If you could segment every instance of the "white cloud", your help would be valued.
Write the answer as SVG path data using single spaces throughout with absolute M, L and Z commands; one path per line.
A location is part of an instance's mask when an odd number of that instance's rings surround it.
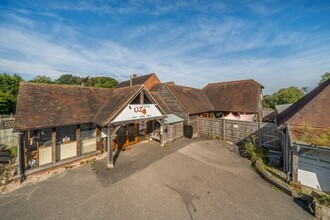
M 156 72 L 162 81 L 175 81 L 176 83 L 200 88 L 211 82 L 235 80 L 253 78 L 258 81 L 266 87 L 266 93 L 274 92 L 280 88 L 292 85 L 312 87 L 319 78 L 325 71 L 329 71 L 330 55 L 329 38 L 324 37 L 317 40 L 311 40 L 312 35 L 302 36 L 299 32 L 278 30 L 270 22 L 258 23 L 229 16 L 224 16 L 220 19 L 201 16 L 183 25 L 168 20 L 160 22 L 151 22 L 147 25 L 135 26 L 131 29 L 123 27 L 121 31 L 124 40 L 115 42 L 111 37 L 103 40 L 86 36 L 83 31 L 76 27 L 65 25 L 57 20 L 49 24 L 48 32 L 38 32 L 38 26 L 46 24 L 28 17 L 26 10 L 24 15 L 16 15 L 12 21 L 7 21 L 0 24 L 0 32 L 5 34 L 0 35 L 0 51 L 7 51 L 0 53 L 0 70 L 10 72 L 23 73 L 32 77 L 47 74 L 54 79 L 67 72 L 83 76 L 93 74 L 113 76 L 119 81 L 126 80 L 131 73 L 143 74 L 152 72 Z M 273 50 L 279 47 L 284 47 L 292 53 L 284 53 L 277 57 Z M 162 11 L 175 10 L 176 7 L 184 7 L 179 5 L 166 8 L 166 4 L 157 10 Z M 73 5 L 61 5 L 62 8 L 69 8 Z M 270 51 L 273 55 L 265 55 L 264 51 Z M 80 5 L 81 9 L 89 5 Z M 219 5 L 220 9 L 227 6 Z M 254 50 L 258 53 L 249 53 Z M 140 7 L 138 3 L 134 7 Z

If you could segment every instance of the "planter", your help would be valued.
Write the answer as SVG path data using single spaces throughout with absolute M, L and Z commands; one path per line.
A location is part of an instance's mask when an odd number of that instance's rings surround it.
M 314 194 L 313 197 L 313 206 L 315 218 L 319 220 L 330 220 L 330 207 L 325 206 L 321 204 L 320 203 L 320 202 L 317 195 Z

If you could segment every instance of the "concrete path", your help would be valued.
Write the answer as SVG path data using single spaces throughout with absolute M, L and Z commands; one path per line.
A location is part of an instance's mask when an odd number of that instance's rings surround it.
M 6 195 L 0 195 L 0 219 L 141 219 L 314 219 L 311 215 L 306 212 L 289 197 L 281 192 L 274 190 L 252 170 L 248 161 L 236 155 L 231 145 L 218 141 L 207 140 L 206 138 L 198 138 L 193 140 L 183 139 L 176 142 L 164 149 L 154 142 L 134 145 L 132 149 L 120 152 L 116 160 L 115 169 L 109 170 L 105 168 L 105 160 L 96 161 L 93 165 L 87 164 L 75 169 L 65 171 L 37 184 L 25 187 Z

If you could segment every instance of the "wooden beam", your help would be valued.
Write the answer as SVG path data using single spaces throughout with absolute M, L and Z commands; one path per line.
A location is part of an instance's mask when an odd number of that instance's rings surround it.
M 144 104 L 144 93 L 145 92 L 141 91 L 140 96 L 140 104 Z
M 113 162 L 113 150 L 112 141 L 113 127 L 109 126 L 108 129 L 107 142 L 108 142 L 107 146 L 108 144 L 107 155 L 107 164 L 108 168 L 112 169 L 114 167 Z
M 101 130 L 99 126 L 96 126 L 96 142 L 97 150 L 98 150 L 102 151 L 100 152 L 103 153 L 102 145 L 102 141 L 98 142 L 98 138 L 101 137 Z
M 56 156 L 57 158 L 56 151 L 56 128 L 52 128 L 52 163 L 56 163 Z
M 77 125 L 76 130 L 76 146 L 77 156 L 80 156 L 81 154 L 81 138 L 80 125 Z

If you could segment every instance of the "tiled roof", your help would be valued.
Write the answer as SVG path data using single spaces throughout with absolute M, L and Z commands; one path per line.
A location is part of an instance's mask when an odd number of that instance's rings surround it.
M 188 112 L 190 114 L 196 114 L 200 113 L 213 111 L 213 107 L 204 93 L 201 89 L 194 88 L 183 86 L 168 84 L 164 84 L 170 91 L 175 97 L 183 106 Z
M 120 110 L 143 88 L 139 85 L 130 87 L 112 89 L 96 88 L 75 86 L 48 84 L 32 83 L 22 82 L 20 84 L 14 126 L 15 130 L 26 130 L 42 128 L 48 128 L 88 123 L 95 123 L 102 126 L 107 125 Z
M 290 125 L 297 126 L 308 126 L 316 128 L 330 128 L 330 79 L 320 85 L 293 104 L 277 116 L 277 121 L 279 125 L 286 123 Z
M 159 84 L 160 82 L 160 81 L 155 73 L 150 74 L 133 77 L 132 79 L 132 85 L 140 85 L 145 84 L 145 86 L 148 90 L 150 88 L 155 84 Z M 130 80 L 128 80 L 119 83 L 116 88 L 126 87 L 130 86 Z
M 139 85 L 135 85 L 137 86 L 126 87 L 113 89 L 112 93 L 107 99 L 97 113 L 94 119 L 94 123 L 99 125 L 102 126 L 106 126 L 113 118 L 115 116 L 119 113 L 122 108 L 126 105 L 135 97 L 142 87 Z
M 100 109 L 106 99 L 112 94 L 113 90 L 111 89 L 96 88 L 77 86 L 33 83 L 21 82 L 19 89 L 14 126 L 16 130 L 24 130 L 42 128 L 46 128 L 63 126 L 75 124 L 89 123 L 92 122 L 96 112 Z
M 238 112 L 245 113 L 258 113 L 259 109 L 259 105 L 261 98 L 261 91 L 263 87 L 262 85 L 251 79 L 249 80 L 244 80 L 227 82 L 215 83 L 210 83 L 202 89 L 212 104 L 216 111 Z

